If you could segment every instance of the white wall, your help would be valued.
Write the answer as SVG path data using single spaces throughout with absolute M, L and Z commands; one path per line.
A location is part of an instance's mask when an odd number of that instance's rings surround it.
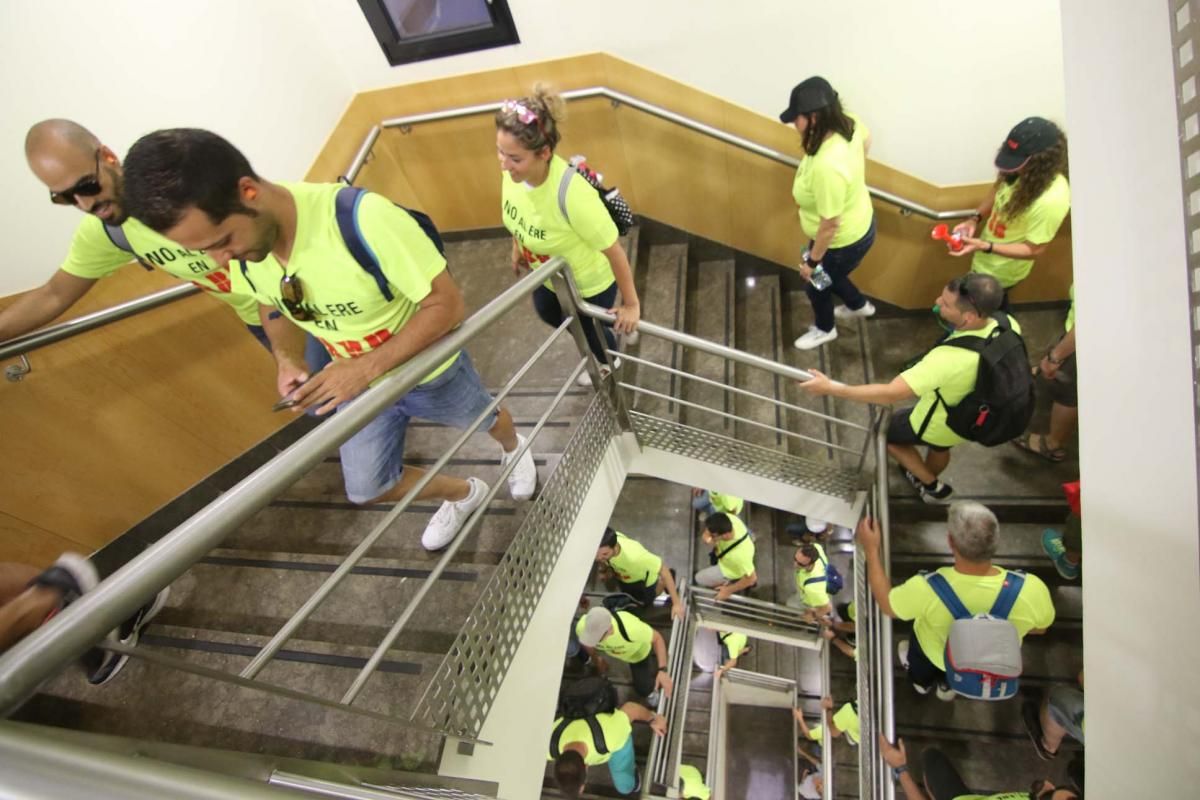
M 861 112 L 874 133 L 872 157 L 934 183 L 946 185 L 990 180 L 992 158 L 1008 130 L 1025 116 L 1038 115 L 1063 121 L 1062 57 L 1057 3 L 1046 0 L 1008 0 L 1001 7 L 955 0 L 866 0 L 757 0 L 741 4 L 708 0 L 606 0 L 603 4 L 573 0 L 508 0 L 522 44 L 390 68 L 355 2 L 319 5 L 327 32 L 341 43 L 336 53 L 359 90 L 598 51 L 607 52 L 775 119 L 786 103 L 792 85 L 813 74 L 824 74 L 851 107 Z
M 1200 690 L 1195 679 L 1200 658 L 1200 549 L 1198 537 L 1196 425 L 1192 381 L 1188 273 L 1167 3 L 1120 0 L 1062 0 L 1062 11 L 1071 148 L 1073 243 L 1077 277 L 1081 451 L 1085 547 L 1084 584 L 1088 733 L 1086 766 L 1089 797 L 1195 797 L 1200 773 L 1194 746 L 1200 738 Z
M 333 40 L 323 37 L 312 4 L 285 0 L 202 0 L 198 2 L 165 2 L 153 0 L 52 0 L 4 0 L 0 5 L 0 186 L 0 217 L 5 223 L 5 263 L 0 272 L 0 297 L 41 284 L 60 263 L 81 212 L 50 205 L 45 189 L 27 169 L 22 145 L 29 125 L 46 117 L 69 117 L 87 126 L 120 155 L 143 133 L 162 127 L 191 126 L 211 128 L 233 140 L 265 176 L 291 179 L 303 175 L 353 95 L 351 82 L 332 55 Z

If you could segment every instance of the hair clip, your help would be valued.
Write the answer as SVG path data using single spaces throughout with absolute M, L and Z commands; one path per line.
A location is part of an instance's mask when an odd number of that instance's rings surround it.
M 537 114 L 529 108 L 523 103 L 517 100 L 505 100 L 501 107 L 501 111 L 505 113 L 515 113 L 520 122 L 527 125 L 539 122 Z

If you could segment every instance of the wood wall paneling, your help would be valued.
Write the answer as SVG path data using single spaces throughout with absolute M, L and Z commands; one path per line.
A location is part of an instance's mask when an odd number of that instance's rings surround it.
M 64 548 L 88 551 L 99 547 L 270 434 L 286 421 L 268 410 L 275 399 L 273 362 L 264 349 L 249 336 L 232 310 L 210 297 L 193 296 L 31 352 L 32 373 L 19 383 L 0 382 L 0 440 L 5 441 L 5 474 L 0 486 L 0 513 L 25 525 L 10 524 L 0 546 L 0 559 L 47 558 Z M 139 296 L 175 282 L 171 277 L 130 266 L 96 284 L 71 316 Z M 48 544 L 13 544 L 36 531 L 48 531 Z

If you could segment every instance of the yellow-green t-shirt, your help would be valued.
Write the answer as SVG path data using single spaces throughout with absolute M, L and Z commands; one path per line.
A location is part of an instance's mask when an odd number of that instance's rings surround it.
M 503 224 L 518 241 L 529 264 L 535 268 L 556 255 L 563 257 L 569 265 L 582 296 L 591 297 L 605 291 L 615 280 L 610 263 L 602 251 L 612 246 L 618 239 L 618 230 L 596 190 L 579 174 L 572 175 L 565 199 L 569 220 L 563 216 L 558 200 L 559 186 L 565 172 L 572 169 L 564 159 L 553 155 L 546 180 L 536 187 L 514 181 L 506 173 L 502 173 L 502 208 Z
M 946 405 L 953 407 L 975 388 L 980 354 L 964 349 L 950 346 L 936 346 L 916 364 L 899 375 L 919 399 L 909 416 L 909 421 L 914 433 L 918 432 L 932 409 L 932 417 L 921 438 L 926 443 L 946 447 L 965 441 L 946 425 L 946 406 L 938 402 L 935 390 L 939 392 Z M 947 339 L 971 336 L 986 338 L 998 323 L 992 319 L 981 329 L 955 331 Z M 1009 321 L 1014 332 L 1021 333 L 1021 328 L 1016 319 L 1010 316 Z
M 746 525 L 736 516 L 727 514 L 731 522 L 732 528 L 732 538 L 717 542 L 714 551 L 718 557 L 718 565 L 723 576 L 732 582 L 755 572 L 755 548 L 753 538 L 748 536 Z M 743 536 L 747 538 L 734 548 L 734 544 L 741 540 Z M 721 555 L 729 550 L 728 555 Z
M 954 617 L 938 597 L 924 576 L 916 575 L 890 591 L 888 599 L 897 619 L 914 621 L 914 630 L 923 652 L 936 667 L 944 670 L 944 649 Z M 1032 629 L 1046 629 L 1054 622 L 1055 610 L 1048 590 L 1042 579 L 1029 573 L 1008 617 L 1022 638 Z M 1004 583 L 1006 572 L 1000 567 L 995 575 L 979 576 L 965 575 L 948 566 L 936 570 L 944 577 L 967 610 L 973 614 L 986 613 L 991 609 Z
M 840 248 L 855 243 L 868 232 L 873 216 L 873 208 L 865 180 L 865 143 L 869 135 L 867 127 L 857 116 L 849 114 L 855 124 L 852 138 L 848 141 L 836 133 L 824 140 L 816 154 L 804 157 L 797 170 L 793 184 L 793 198 L 797 205 L 802 229 L 810 239 L 815 239 L 821 219 L 839 218 L 840 225 L 829 247 Z
M 683 800 L 708 800 L 711 796 L 711 791 L 705 784 L 702 776 L 698 769 L 691 765 L 681 764 L 678 769 L 678 777 L 681 783 L 680 795 Z
M 647 586 L 655 585 L 661 571 L 662 559 L 649 551 L 638 542 L 618 532 L 617 537 L 619 552 L 607 562 L 622 583 L 641 583 Z
M 286 269 L 271 253 L 260 262 L 238 262 L 231 270 L 235 291 L 253 294 L 261 304 L 273 306 L 301 328 L 318 338 L 335 359 L 358 357 L 382 345 L 415 315 L 422 300 L 430 293 L 432 282 L 446 267 L 446 260 L 410 214 L 379 194 L 366 193 L 358 204 L 356 219 L 360 233 L 378 261 L 394 297 L 388 301 L 376 281 L 355 259 L 347 248 L 336 223 L 334 203 L 340 184 L 282 183 L 295 200 L 297 211 L 296 235 Z M 285 273 L 299 280 L 303 293 L 303 306 L 314 319 L 307 321 L 294 320 L 281 300 L 280 283 Z M 422 383 L 438 376 L 458 358 L 457 352 L 422 379 Z
M 840 731 L 844 732 L 850 741 L 855 745 L 859 744 L 861 734 L 859 717 L 852 704 L 844 703 L 833 716 L 833 723 Z M 814 741 L 821 741 L 823 734 L 823 724 L 817 724 L 809 728 L 809 738 Z
M 721 632 L 716 632 L 719 647 L 723 647 L 724 651 L 720 652 L 721 664 L 723 664 L 730 659 L 738 659 L 747 646 L 748 640 L 747 636 L 743 634 L 732 632 Z
M 154 266 L 175 277 L 191 282 L 204 291 L 230 305 L 245 324 L 260 325 L 258 301 L 246 292 L 233 292 L 229 269 L 218 265 L 204 253 L 184 248 L 135 219 L 129 218 L 120 226 L 134 252 L 130 253 L 116 246 L 109 237 L 101 220 L 93 215 L 87 215 L 76 228 L 66 259 L 59 268 L 76 277 L 96 280 L 111 274 L 135 258 L 147 265 Z
M 1020 181 L 1012 184 L 1003 183 L 997 188 L 992 211 L 980 236 L 984 241 L 1003 244 L 1024 241 L 1039 245 L 1052 241 L 1070 208 L 1070 192 L 1068 180 L 1061 174 L 1056 177 L 1042 194 L 1015 220 L 1006 218 L 1004 209 Z M 1008 290 L 1028 276 L 1035 262 L 1031 259 L 1016 259 L 978 250 L 973 254 L 972 271 L 992 275 Z
M 826 576 L 827 572 L 824 554 L 819 552 L 820 557 L 811 564 L 809 570 L 795 569 L 795 580 L 797 592 L 801 595 L 805 604 L 811 608 L 820 608 L 829 604 L 830 600 L 827 590 Z
M 588 755 L 583 759 L 586 766 L 594 766 L 607 763 L 613 754 L 619 751 L 632 734 L 632 722 L 625 712 L 619 709 L 609 713 L 602 713 L 595 716 L 603 734 L 608 752 L 604 754 L 598 753 L 593 740 L 590 727 L 585 719 L 574 720 L 567 725 L 559 739 L 559 751 L 563 752 L 568 745 L 581 742 L 587 746 Z M 554 729 L 563 721 L 560 717 L 554 721 Z M 548 760 L 554 761 L 554 756 L 550 753 Z
M 1068 332 L 1072 331 L 1075 325 L 1075 308 L 1074 285 L 1072 284 L 1069 291 L 1070 303 L 1068 314 L 1066 318 L 1064 328 L 1065 332 Z
M 614 619 L 610 626 L 610 633 L 595 646 L 602 653 L 627 663 L 637 663 L 647 658 L 651 652 L 654 634 L 653 628 L 629 612 L 619 610 L 613 614 Z M 576 626 L 576 635 L 582 637 L 585 627 L 586 617 L 581 617 Z M 619 618 L 629 639 L 623 636 L 617 624 Z
M 740 515 L 744 506 L 744 500 L 729 494 L 723 494 L 715 491 L 709 490 L 709 500 L 716 511 L 723 512 L 733 515 Z
M 1007 792 L 986 796 L 974 794 L 956 796 L 955 800 L 1031 800 L 1031 795 L 1027 792 Z

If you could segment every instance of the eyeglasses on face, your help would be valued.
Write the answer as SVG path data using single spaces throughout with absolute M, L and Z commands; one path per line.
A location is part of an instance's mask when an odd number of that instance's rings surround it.
M 304 294 L 302 286 L 297 276 L 284 274 L 280 282 L 280 289 L 281 299 L 289 315 L 295 320 L 301 322 L 313 321 L 314 317 L 303 305 Z
M 60 192 L 50 191 L 50 198 L 52 203 L 60 205 L 76 205 L 76 196 L 94 197 L 102 191 L 99 174 L 99 150 L 97 149 L 95 156 L 95 173 L 82 178 L 71 188 Z

